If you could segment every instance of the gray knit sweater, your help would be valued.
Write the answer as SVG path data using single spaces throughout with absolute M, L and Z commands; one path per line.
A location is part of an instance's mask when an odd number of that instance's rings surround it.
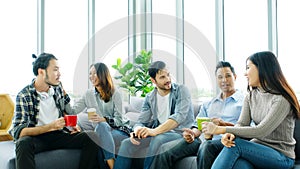
M 290 103 L 281 95 L 276 95 L 264 92 L 265 91 L 259 91 L 259 89 L 254 89 L 251 93 L 246 96 L 244 102 L 241 115 L 235 127 L 226 127 L 226 133 L 232 133 L 238 136 L 246 138 L 253 138 L 251 141 L 271 147 L 277 150 L 287 156 L 291 158 L 295 159 L 295 154 L 294 150 L 296 141 L 293 137 L 293 135 L 295 124 L 295 119 L 293 115 Z M 250 126 L 251 120 L 255 123 L 255 126 Z

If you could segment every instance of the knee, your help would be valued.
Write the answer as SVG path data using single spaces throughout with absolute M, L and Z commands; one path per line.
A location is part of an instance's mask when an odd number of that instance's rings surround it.
M 104 132 L 109 131 L 111 128 L 108 123 L 104 122 L 99 122 L 101 123 L 98 123 L 95 129 L 95 130 L 98 134 L 99 135 Z
M 155 146 L 159 147 L 165 143 L 166 141 L 165 142 L 165 137 L 162 135 L 158 135 L 154 137 L 153 137 L 150 144 L 153 146 Z
M 130 138 L 128 138 L 121 141 L 121 148 L 125 148 L 126 149 L 132 146 L 133 145 L 130 140 Z
M 170 152 L 168 150 L 172 149 L 171 148 L 168 144 L 168 143 L 164 144 L 163 144 L 159 147 L 158 152 L 160 154 L 167 154 Z
M 199 151 L 201 152 L 205 152 L 208 151 L 212 146 L 213 148 L 213 144 L 209 141 L 204 141 L 206 142 L 202 142 L 201 146 L 199 147 Z
M 33 142 L 31 137 L 27 136 L 20 138 L 19 139 L 16 143 L 16 152 L 21 151 L 30 151 L 28 150 L 33 149 L 33 144 L 32 144 Z
M 206 142 L 202 142 L 198 150 L 198 157 L 201 156 L 205 156 L 212 153 L 213 151 L 214 153 L 215 147 L 215 146 L 213 142 L 209 141 L 204 141 Z
M 120 145 L 118 154 L 122 156 L 130 156 L 132 155 L 134 151 L 133 150 L 133 146 L 136 146 L 132 144 L 129 138 L 126 139 L 122 140 L 121 145 Z
M 99 138 L 98 134 L 97 134 L 93 131 L 86 131 L 79 133 L 84 136 L 81 137 L 85 137 L 85 142 L 89 143 L 87 142 L 92 142 L 98 145 L 100 145 Z
M 176 151 L 178 150 L 176 149 L 183 147 L 184 144 L 186 143 L 184 139 L 177 139 L 172 141 L 164 143 L 160 146 L 158 153 L 159 152 L 160 153 L 164 153 L 168 154 L 169 153 L 174 153 L 169 150 Z

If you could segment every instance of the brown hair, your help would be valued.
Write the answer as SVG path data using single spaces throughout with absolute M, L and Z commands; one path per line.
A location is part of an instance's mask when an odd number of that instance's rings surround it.
M 98 91 L 100 94 L 101 99 L 105 101 L 103 102 L 108 102 L 112 96 L 114 92 L 114 85 L 108 68 L 104 63 L 98 62 L 100 63 L 95 63 L 93 66 L 95 67 L 97 74 L 97 76 L 99 80 L 99 84 L 96 85 L 100 87 L 100 91 Z

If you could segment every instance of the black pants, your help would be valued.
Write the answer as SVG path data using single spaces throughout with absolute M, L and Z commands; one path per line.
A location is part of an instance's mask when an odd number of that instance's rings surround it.
M 98 169 L 99 165 L 97 155 L 98 155 L 99 147 L 93 140 L 97 139 L 95 134 L 93 132 L 87 133 L 88 132 L 83 132 L 72 134 L 67 133 L 63 131 L 55 131 L 46 133 L 36 136 L 27 136 L 20 138 L 16 143 L 16 169 L 35 169 L 35 164 L 34 155 L 41 152 L 50 150 L 61 149 L 81 149 L 81 157 L 79 165 L 79 169 Z

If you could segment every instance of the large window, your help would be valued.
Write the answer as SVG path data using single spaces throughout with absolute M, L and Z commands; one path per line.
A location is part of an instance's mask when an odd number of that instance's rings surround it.
M 217 60 L 214 49 L 220 50 L 219 45 L 224 45 L 220 57 L 231 63 L 235 67 L 238 78 L 236 82 L 236 88 L 246 91 L 247 82 L 244 77 L 245 67 L 245 59 L 255 52 L 269 50 L 268 43 L 275 46 L 277 39 L 268 37 L 270 30 L 268 16 L 268 3 L 272 2 L 273 12 L 277 10 L 278 44 L 278 57 L 284 73 L 288 81 L 296 92 L 300 94 L 300 84 L 296 77 L 295 69 L 300 57 L 297 56 L 297 41 L 300 37 L 298 19 L 300 2 L 296 0 L 285 1 L 281 0 L 274 1 L 262 0 L 218 0 L 214 1 L 200 0 L 178 1 L 170 0 L 144 0 L 140 1 L 132 0 L 127 1 L 123 0 L 97 1 L 50 0 L 45 2 L 44 41 L 40 41 L 44 46 L 44 51 L 54 54 L 59 60 L 62 75 L 61 79 L 66 90 L 76 96 L 88 88 L 88 61 L 91 54 L 87 46 L 90 35 L 90 28 L 94 28 L 95 42 L 94 60 L 106 63 L 110 69 L 113 76 L 117 73 L 110 66 L 116 63 L 116 58 L 121 58 L 124 63 L 133 53 L 145 48 L 153 50 L 153 60 L 164 60 L 174 76 L 174 81 L 179 77 L 184 76 L 183 80 L 190 90 L 194 99 L 202 100 L 212 96 L 215 89 L 213 69 L 215 64 L 210 63 Z M 2 25 L 0 33 L 1 55 L 0 69 L 1 85 L 0 92 L 15 95 L 34 78 L 32 71 L 32 59 L 31 54 L 37 54 L 37 35 L 38 19 L 42 16 L 37 16 L 38 1 L 13 0 L 15 1 L 0 1 L 0 16 Z M 143 17 L 135 20 L 127 19 L 128 15 L 145 13 L 152 11 L 152 15 L 145 21 Z M 224 29 L 216 26 L 216 18 L 224 22 Z M 127 37 L 130 32 L 137 33 L 134 37 Z M 144 30 L 148 31 L 146 36 L 139 34 Z M 272 21 L 276 21 L 276 15 L 272 14 Z M 95 18 L 93 23 L 90 19 L 92 14 Z M 224 33 L 224 38 L 215 32 Z M 91 2 L 95 2 L 95 6 L 91 7 Z M 220 15 L 216 16 L 216 9 Z M 180 42 L 182 36 L 184 43 Z M 183 15 L 184 21 L 180 20 Z M 90 11 L 94 9 L 94 13 Z
M 95 62 L 101 62 L 105 63 L 110 70 L 111 75 L 114 77 L 118 75 L 115 69 L 111 66 L 116 64 L 118 58 L 121 58 L 122 63 L 124 64 L 128 62 L 128 37 L 127 39 L 128 31 L 128 1 L 118 0 L 111 0 L 109 1 L 95 1 L 95 58 Z M 128 97 L 125 96 L 129 95 L 125 92 L 123 92 L 123 98 L 125 101 Z M 117 87 L 119 82 L 113 78 Z
M 165 1 L 157 0 L 152 0 L 152 7 L 153 19 L 152 17 L 153 23 L 153 43 L 153 61 L 160 60 L 164 61 L 167 65 L 171 73 L 173 78 L 174 78 L 173 81 L 176 81 L 176 45 L 176 1 L 172 0 L 163 0 Z
M 185 83 L 191 91 L 192 97 L 200 101 L 206 100 L 210 98 L 214 94 L 213 90 L 215 85 L 213 81 L 215 77 L 213 73 L 208 69 L 210 68 L 214 70 L 215 60 L 216 62 L 215 47 L 215 1 L 197 0 L 191 0 L 189 1 L 185 1 L 184 8 L 184 15 L 185 23 L 184 27 L 185 33 L 184 37 L 185 43 L 184 52 L 185 70 Z
M 228 61 L 235 67 L 237 75 L 236 88 L 245 91 L 247 86 L 247 82 L 244 76 L 245 71 L 246 59 L 247 57 L 256 52 L 268 50 L 268 9 L 266 0 L 248 0 L 238 1 L 228 0 L 224 2 L 224 25 L 225 53 L 225 60 Z
M 1 80 L 0 89 L 0 93 L 8 93 L 13 96 L 17 94 L 25 85 L 30 84 L 34 76 L 32 70 L 32 64 L 33 60 L 31 55 L 37 51 L 37 45 L 36 41 L 37 37 L 37 12 L 36 14 L 37 1 L 13 0 L 15 1 L 0 1 L 0 19 L 1 23 L 0 34 L 1 39 L 0 40 L 1 49 L 0 53 L 1 57 L 0 66 L 0 76 Z
M 59 0 L 45 1 L 45 51 L 53 54 L 57 57 L 59 62 L 62 76 L 61 75 L 61 80 L 66 91 L 73 94 L 77 95 L 79 89 L 73 90 L 74 81 L 74 77 L 78 78 L 82 75 L 88 74 L 88 70 L 77 66 L 78 60 L 81 59 L 80 57 L 88 58 L 84 53 L 82 57 L 81 53 L 85 46 L 88 40 L 87 32 L 88 28 L 87 26 L 88 20 L 88 5 L 87 1 Z M 80 81 L 81 85 L 76 84 L 79 86 L 86 86 L 88 78 L 86 78 L 85 81 Z M 80 73 L 75 76 L 75 72 L 80 72 Z M 79 71 L 75 69 L 77 69 L 82 69 Z
M 111 68 L 111 65 L 116 64 L 116 59 L 121 57 L 122 61 L 127 61 L 128 57 L 128 37 L 127 39 L 128 31 L 128 21 L 127 17 L 128 13 L 128 1 L 120 0 L 112 0 L 108 1 L 95 1 L 95 59 L 96 63 L 98 61 L 104 62 L 110 69 L 112 75 L 115 75 L 115 70 Z
M 278 9 L 278 58 L 282 68 L 284 74 L 290 84 L 295 91 L 298 96 L 298 100 L 300 97 L 300 82 L 298 78 L 299 74 L 298 68 L 300 60 L 299 51 L 298 52 L 299 47 L 300 31 L 299 33 L 300 28 L 299 19 L 300 13 L 299 9 L 300 1 L 296 0 L 282 1 L 284 0 L 279 0 L 277 5 Z

